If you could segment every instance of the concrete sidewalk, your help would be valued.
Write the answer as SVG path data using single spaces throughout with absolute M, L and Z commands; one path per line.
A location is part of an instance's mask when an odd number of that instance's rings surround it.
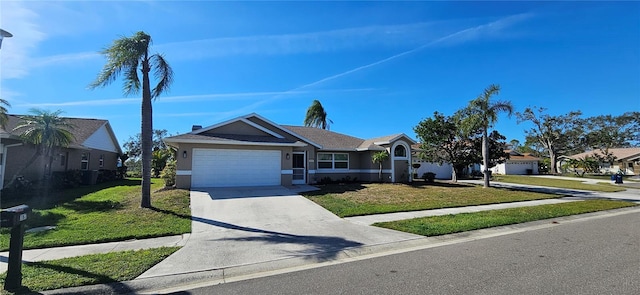
M 179 251 L 131 282 L 81 287 L 43 292 L 47 294 L 82 293 L 93 292 L 130 293 L 182 285 L 192 281 L 225 282 L 234 277 L 243 277 L 285 269 L 307 267 L 338 260 L 399 251 L 441 242 L 441 237 L 430 238 L 369 226 L 371 223 L 429 216 L 568 202 L 591 198 L 608 198 L 640 201 L 640 191 L 634 190 L 617 193 L 598 193 L 583 191 L 509 184 L 492 182 L 492 186 L 547 192 L 576 197 L 430 210 L 340 218 L 323 209 L 316 211 L 315 204 L 301 196 L 293 197 L 299 192 L 283 188 L 265 191 L 272 196 L 262 196 L 258 190 L 243 191 L 193 192 L 192 197 L 193 233 L 177 236 L 109 243 L 30 250 L 23 251 L 23 261 L 44 261 L 96 253 L 155 248 L 165 246 L 184 246 Z M 251 214 L 258 214 L 257 219 L 248 220 L 238 205 L 247 206 L 251 207 Z M 4 252 L 0 254 L 0 272 L 6 271 L 8 253 Z M 299 212 L 287 206 L 292 203 L 304 206 Z M 274 206 L 283 210 L 270 211 Z M 216 212 L 214 216 L 207 216 L 208 212 Z M 261 203 L 262 199 L 269 200 L 269 203 Z M 244 197 L 237 194 L 249 194 Z M 217 198 L 215 203 L 209 202 Z

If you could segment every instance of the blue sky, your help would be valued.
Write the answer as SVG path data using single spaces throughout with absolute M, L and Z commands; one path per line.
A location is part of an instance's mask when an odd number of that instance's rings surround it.
M 450 115 L 476 97 L 491 83 L 502 85 L 502 92 L 493 99 L 511 101 L 519 111 L 529 106 L 546 107 L 553 116 L 580 109 L 587 117 L 605 114 L 619 115 L 627 111 L 640 111 L 640 2 L 244 2 L 181 1 L 0 1 L 0 27 L 15 35 L 4 40 L 0 52 L 0 96 L 11 103 L 10 114 L 26 114 L 31 107 L 64 111 L 64 116 L 109 119 L 121 144 L 140 130 L 140 95 L 124 97 L 121 78 L 106 88 L 87 90 L 106 60 L 97 53 L 117 38 L 143 30 L 154 39 L 152 51 L 162 53 L 174 69 L 175 81 L 170 91 L 154 101 L 154 129 L 167 129 L 170 134 L 187 133 L 194 124 L 206 126 L 254 112 L 280 124 L 301 125 L 307 108 L 314 98 L 320 100 L 332 121 L 331 130 L 363 138 L 403 133 L 415 138 L 413 126 L 436 111 Z M 515 117 L 501 116 L 495 128 L 508 138 L 523 141 L 528 124 L 518 124 Z

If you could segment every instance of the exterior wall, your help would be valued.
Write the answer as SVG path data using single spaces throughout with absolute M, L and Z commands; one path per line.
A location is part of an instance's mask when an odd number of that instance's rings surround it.
M 620 172 L 620 171 L 626 175 L 637 175 L 640 171 L 640 165 L 636 165 L 634 161 L 618 161 L 612 165 L 609 163 L 600 163 L 600 173 L 605 174 L 614 174 Z
M 506 162 L 497 165 L 489 169 L 493 173 L 497 174 L 510 175 L 528 175 L 527 170 L 531 168 L 532 174 L 539 174 L 538 167 L 538 161 L 517 161 L 507 160 Z
M 426 161 L 414 160 L 414 163 L 420 163 L 421 165 L 417 170 L 417 175 L 420 179 L 424 173 L 431 172 L 436 174 L 435 178 L 437 179 L 450 180 L 452 175 L 452 165 L 448 163 L 444 163 L 441 165 L 437 163 L 427 162 Z
M 7 148 L 6 161 L 4 164 L 5 171 L 4 184 L 7 184 L 11 179 L 32 157 L 36 151 L 34 145 L 21 145 Z M 26 179 L 33 182 L 38 181 L 44 170 L 44 163 L 45 165 L 44 157 L 39 157 L 35 162 L 22 172 L 22 176 Z
M 292 147 L 281 147 L 259 146 L 233 145 L 192 144 L 182 143 L 179 146 L 177 154 L 176 173 L 176 187 L 181 188 L 190 188 L 191 186 L 192 157 L 194 148 L 211 149 L 225 149 L 248 150 L 277 150 L 281 151 L 281 171 L 281 185 L 286 186 L 291 186 L 292 178 L 292 163 L 291 159 L 286 159 L 287 152 L 291 155 L 293 151 Z M 186 150 L 186 158 L 182 156 Z
M 107 128 L 108 123 L 107 123 L 94 132 L 91 136 L 84 141 L 83 146 L 87 147 L 93 150 L 109 151 L 117 154 L 119 151 L 119 147 L 117 146 L 117 142 L 115 142 Z
M 371 161 L 372 151 L 356 152 L 332 151 L 317 151 L 317 153 L 349 153 L 349 169 L 318 169 L 317 164 L 317 160 L 313 168 L 315 170 L 309 182 L 311 184 L 321 182 L 323 178 L 329 178 L 333 181 L 338 181 L 343 179 L 347 179 L 368 182 L 379 182 L 379 165 Z M 391 160 L 389 159 L 383 162 L 383 175 L 382 180 L 385 182 L 391 182 Z
M 257 129 L 256 128 L 245 123 L 240 121 L 239 121 L 215 128 L 214 131 L 206 131 L 201 134 L 241 134 L 250 135 L 265 136 L 269 136 L 269 134 Z

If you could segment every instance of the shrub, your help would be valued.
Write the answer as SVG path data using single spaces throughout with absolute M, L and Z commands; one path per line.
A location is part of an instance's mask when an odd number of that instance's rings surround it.
M 172 159 L 167 162 L 164 168 L 161 173 L 160 177 L 164 180 L 165 184 L 165 187 L 171 187 L 175 185 L 176 179 L 176 161 Z
M 52 173 L 51 186 L 55 189 L 64 189 L 78 187 L 82 182 L 82 172 L 79 170 L 69 170 L 65 171 L 57 171 Z
M 427 173 L 423 173 L 422 178 L 423 179 L 427 182 L 434 182 L 434 181 L 436 174 L 431 172 L 425 172 Z

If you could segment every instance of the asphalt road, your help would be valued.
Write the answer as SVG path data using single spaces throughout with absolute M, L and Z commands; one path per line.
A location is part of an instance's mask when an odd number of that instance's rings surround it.
M 563 224 L 558 226 L 446 246 L 334 265 L 254 279 L 223 284 L 179 292 L 174 294 L 493 294 L 640 294 L 640 212 Z

